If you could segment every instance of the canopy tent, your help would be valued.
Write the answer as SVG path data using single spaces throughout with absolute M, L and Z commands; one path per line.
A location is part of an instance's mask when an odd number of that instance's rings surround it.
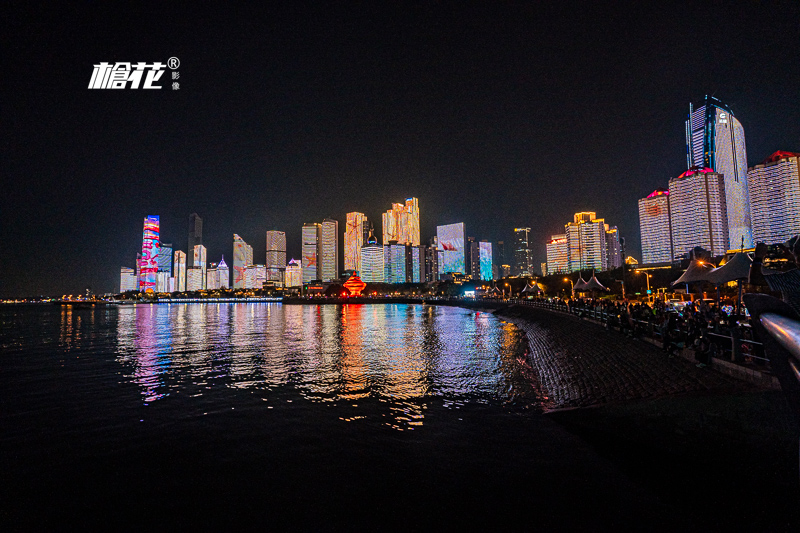
M 582 290 L 587 291 L 592 291 L 596 290 L 601 291 L 607 291 L 608 289 L 600 283 L 594 274 L 591 279 L 587 282 Z
M 573 290 L 576 291 L 581 291 L 585 290 L 586 283 L 587 282 L 583 280 L 583 278 L 579 276 L 579 278 L 574 284 Z
M 675 286 L 681 283 L 687 284 L 702 281 L 708 281 L 708 275 L 710 271 L 714 269 L 713 264 L 698 260 L 693 260 L 685 272 L 676 280 L 670 286 Z
M 541 288 L 537 284 L 533 283 L 535 284 L 526 284 L 525 288 L 522 291 L 522 293 L 537 294 L 543 292 Z
M 737 252 L 734 256 L 723 265 L 707 273 L 706 280 L 716 285 L 720 285 L 729 282 L 748 278 L 752 262 L 749 256 L 745 253 L 741 252 Z

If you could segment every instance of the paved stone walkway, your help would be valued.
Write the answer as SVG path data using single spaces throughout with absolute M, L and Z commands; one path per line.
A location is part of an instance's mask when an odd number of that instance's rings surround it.
M 660 349 L 645 341 L 628 338 L 616 331 L 608 331 L 602 326 L 567 315 L 547 310 L 516 306 L 497 311 L 496 315 L 511 322 L 526 331 L 531 352 L 530 361 L 548 398 L 550 409 L 581 407 L 704 390 L 721 390 L 734 391 L 755 390 L 754 386 L 714 371 L 710 368 L 698 368 L 690 362 L 678 357 L 670 358 Z

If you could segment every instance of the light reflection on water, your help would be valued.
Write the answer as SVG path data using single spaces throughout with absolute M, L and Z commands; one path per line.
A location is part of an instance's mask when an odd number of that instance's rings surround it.
M 422 425 L 427 402 L 439 397 L 447 407 L 457 408 L 468 402 L 513 404 L 524 407 L 541 406 L 539 390 L 521 356 L 523 333 L 490 314 L 449 307 L 410 305 L 284 305 L 272 303 L 202 304 L 138 305 L 118 309 L 118 361 L 125 367 L 124 377 L 138 384 L 145 402 L 155 402 L 176 393 L 196 397 L 207 395 L 217 386 L 248 390 L 273 403 L 280 401 L 339 402 L 357 408 L 362 401 L 382 402 L 383 423 L 400 430 Z M 373 407 L 341 419 L 350 421 L 377 416 Z

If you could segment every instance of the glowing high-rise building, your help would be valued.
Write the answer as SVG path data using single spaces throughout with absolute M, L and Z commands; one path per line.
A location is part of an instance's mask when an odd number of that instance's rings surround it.
M 438 274 L 441 275 L 449 273 L 466 273 L 465 231 L 465 227 L 464 223 L 457 223 L 441 226 L 437 226 Z
M 621 255 L 621 243 L 617 226 L 610 226 L 605 223 L 607 264 L 607 269 L 612 270 L 622 266 L 623 259 Z
M 159 216 L 149 216 L 144 219 L 144 225 L 142 247 L 140 265 L 139 290 L 143 292 L 152 292 L 156 291 L 157 285 L 156 275 L 158 270 L 159 232 Z
M 371 229 L 371 225 L 364 213 L 354 212 L 346 214 L 346 228 L 344 236 L 344 270 L 352 270 L 360 272 L 361 268 L 361 249 L 367 241 Z
M 187 267 L 187 284 L 186 291 L 198 291 L 203 289 L 204 284 L 203 273 L 202 269 L 198 265 L 193 267 Z
M 158 272 L 166 272 L 168 276 L 172 276 L 173 269 L 172 260 L 173 251 L 172 248 L 172 244 L 161 242 L 159 246 L 158 265 Z
M 253 264 L 253 248 L 249 245 L 238 235 L 234 233 L 233 252 L 233 289 L 241 289 L 245 288 L 245 278 L 247 268 Z
M 339 252 L 339 244 L 338 237 L 339 233 L 338 226 L 338 221 L 331 219 L 324 219 L 321 226 L 321 251 L 320 270 L 321 280 L 327 282 L 338 278 Z
M 547 275 L 570 272 L 569 267 L 569 254 L 568 243 L 566 234 L 551 235 L 551 240 L 547 243 L 546 248 L 547 261 L 546 263 Z
M 669 193 L 668 197 L 674 257 L 679 257 L 698 246 L 710 251 L 713 256 L 724 255 L 728 248 L 729 239 L 724 176 L 707 167 L 703 169 L 692 169 L 669 181 Z
M 219 289 L 228 289 L 230 286 L 230 275 L 229 268 L 224 260 L 224 256 L 222 256 L 221 260 L 217 266 L 217 269 L 219 281 Z
M 671 262 L 674 258 L 671 227 L 669 200 L 669 190 L 658 189 L 638 201 L 642 252 L 642 264 L 650 264 Z
M 781 243 L 800 233 L 800 153 L 777 151 L 762 163 L 749 169 L 748 174 L 753 240 L 770 244 Z
M 572 222 L 565 225 L 565 233 L 567 238 L 568 254 L 568 271 L 572 272 L 587 269 L 603 271 L 608 269 L 608 249 L 606 241 L 606 225 L 604 219 L 596 219 L 596 212 L 581 212 L 575 214 Z
M 383 247 L 379 245 L 374 235 L 370 234 L 366 242 L 361 250 L 361 264 L 362 268 L 360 272 L 362 281 L 369 283 L 383 283 L 385 280 L 385 260 Z
M 282 285 L 286 266 L 286 237 L 285 232 L 279 231 L 266 231 L 266 256 L 267 280 L 275 282 L 279 285 Z
M 750 213 L 750 204 L 747 177 L 747 161 L 744 130 L 741 124 L 734 116 L 729 107 L 712 96 L 707 95 L 702 106 L 695 109 L 690 105 L 689 115 L 686 121 L 687 168 L 709 168 L 724 176 L 725 199 L 729 240 L 726 244 L 728 249 L 753 247 Z
M 302 254 L 303 282 L 304 284 L 312 281 L 321 279 L 321 272 L 318 267 L 318 263 L 321 255 L 322 225 L 318 223 L 303 224 L 302 231 Z
M 295 259 L 291 259 L 286 266 L 285 279 L 285 287 L 290 288 L 301 287 L 303 284 L 303 272 L 301 262 Z
M 416 246 L 420 244 L 420 228 L 418 198 L 413 197 L 406 199 L 405 204 L 393 203 L 392 208 L 382 215 L 383 231 L 383 244 L 386 245 L 393 241 L 399 244 L 406 244 Z
M 202 233 L 202 220 L 196 213 L 192 213 L 189 217 L 188 236 L 188 245 L 187 250 L 188 254 L 187 261 L 187 267 L 191 267 L 194 266 L 193 261 L 193 251 L 195 246 L 203 244 Z
M 384 246 L 384 282 L 389 283 L 396 284 L 408 282 L 409 269 L 407 267 L 407 246 L 403 244 L 391 243 Z
M 186 253 L 180 250 L 176 250 L 174 254 L 175 286 L 175 290 L 179 292 L 186 291 L 186 278 L 187 260 Z
M 201 245 L 195 245 L 193 252 L 193 263 L 194 267 L 199 267 L 202 273 L 201 278 L 202 288 L 205 289 L 206 287 L 207 273 L 207 251 L 205 246 Z
M 137 283 L 135 271 L 134 269 L 127 267 L 121 267 L 120 276 L 120 293 L 137 290 Z
M 493 264 L 492 257 L 492 244 L 487 241 L 481 241 L 478 243 L 479 247 L 480 264 L 479 271 L 481 280 L 493 280 L 493 275 L 492 268 Z
M 217 263 L 210 263 L 206 271 L 206 284 L 205 288 L 208 290 L 215 290 L 219 288 L 219 275 L 217 267 Z
M 533 252 L 530 245 L 530 237 L 531 228 L 528 227 L 514 228 L 514 274 L 520 276 L 532 276 L 534 272 Z

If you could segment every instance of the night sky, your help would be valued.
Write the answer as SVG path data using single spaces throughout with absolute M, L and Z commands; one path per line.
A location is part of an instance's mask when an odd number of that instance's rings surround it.
M 301 224 L 336 217 L 343 233 L 345 212 L 362 211 L 380 227 L 380 213 L 409 196 L 419 197 L 423 243 L 444 223 L 465 222 L 470 237 L 509 241 L 513 227 L 531 226 L 537 267 L 545 258 L 545 242 L 580 210 L 592 210 L 619 227 L 630 254 L 640 256 L 637 200 L 685 170 L 684 120 L 690 103 L 710 93 L 730 105 L 745 129 L 749 165 L 757 164 L 776 150 L 800 151 L 800 2 L 610 3 L 606 8 L 567 2 L 448 4 L 286 6 L 264 13 L 218 12 L 200 24 L 194 12 L 55 12 L 43 5 L 35 12 L 8 12 L 3 28 L 2 133 L 0 296 L 58 295 L 85 291 L 110 292 L 118 287 L 120 266 L 134 267 L 145 215 L 161 216 L 162 239 L 186 250 L 189 213 L 200 214 L 210 261 L 232 260 L 232 233 L 253 244 L 256 263 L 264 263 L 266 229 L 286 231 L 289 257 L 299 257 Z M 180 90 L 170 90 L 169 70 L 159 82 L 163 90 L 87 90 L 95 62 L 162 62 L 179 57 Z

